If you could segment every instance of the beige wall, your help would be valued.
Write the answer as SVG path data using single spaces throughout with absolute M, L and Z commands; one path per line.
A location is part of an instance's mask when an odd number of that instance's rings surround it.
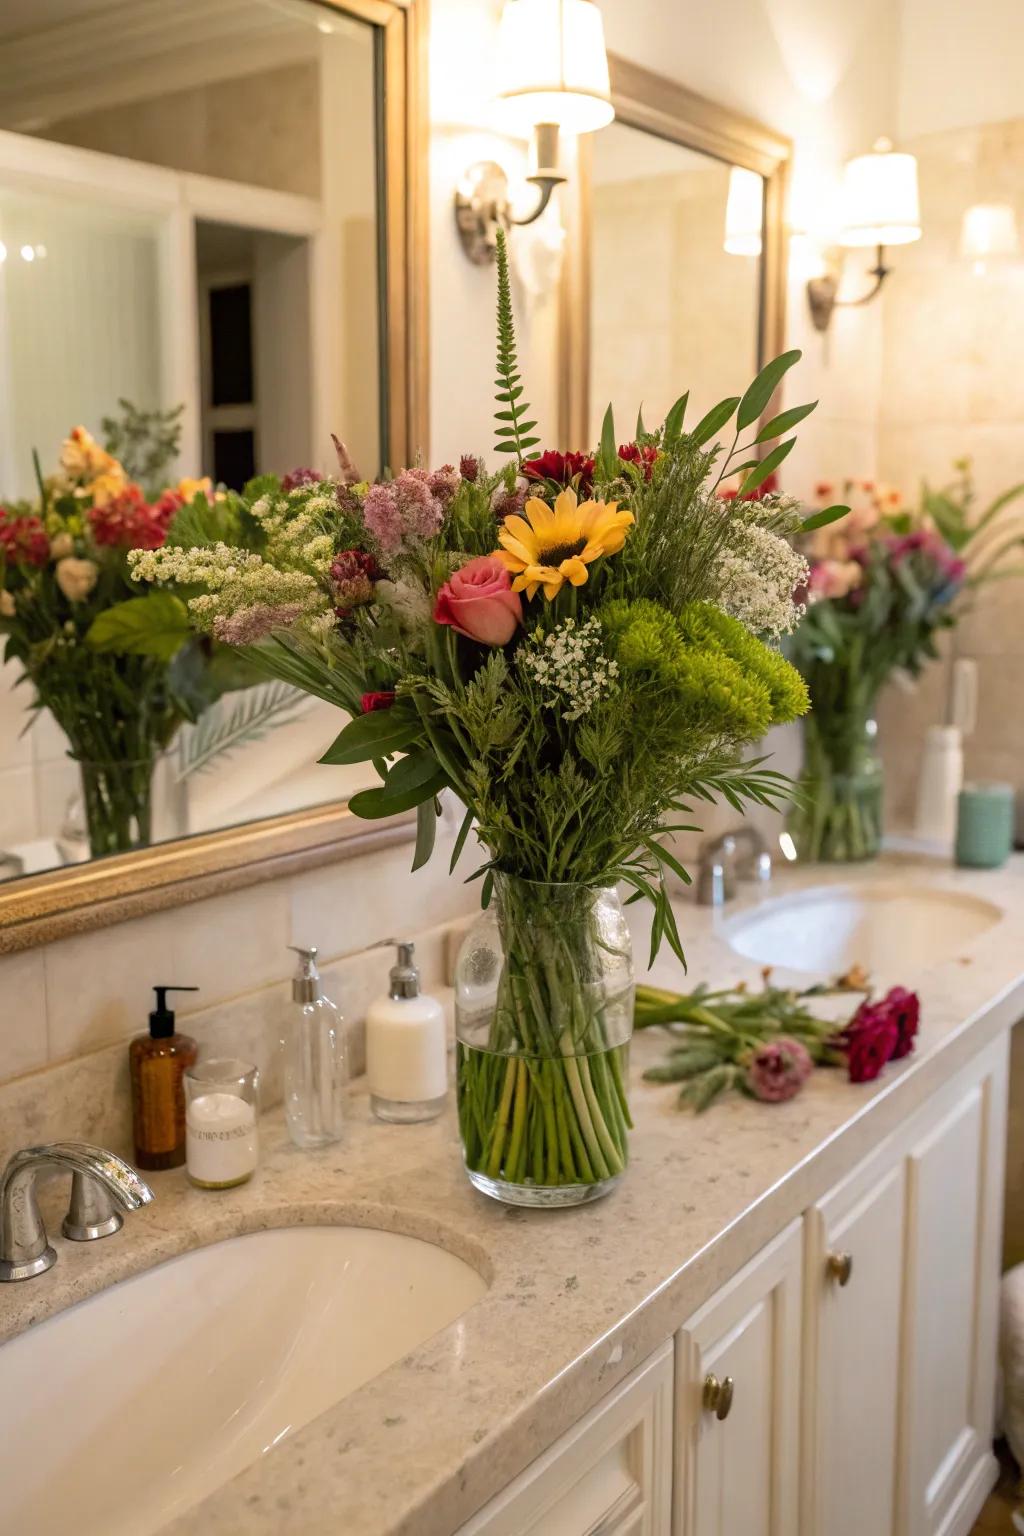
M 894 273 L 884 294 L 884 352 L 880 406 L 878 472 L 913 497 L 923 477 L 936 486 L 951 478 L 951 461 L 965 455 L 972 459 L 981 507 L 1004 490 L 1024 481 L 1024 382 L 1021 371 L 1021 346 L 1024 339 L 1024 261 L 994 263 L 979 274 L 958 253 L 962 212 L 973 203 L 1004 201 L 1014 204 L 1024 230 L 1024 117 L 1010 122 L 926 134 L 906 142 L 918 158 L 924 238 L 893 253 Z M 1024 788 L 1024 578 L 1013 578 L 987 587 L 952 637 L 944 637 L 942 662 L 929 665 L 913 693 L 894 685 L 883 702 L 880 717 L 888 781 L 890 822 L 907 824 L 912 820 L 925 729 L 944 718 L 951 654 L 976 658 L 979 680 L 978 727 L 965 744 L 965 771 L 969 777 L 1003 779 Z M 1018 807 L 1018 829 L 1024 833 L 1024 815 Z

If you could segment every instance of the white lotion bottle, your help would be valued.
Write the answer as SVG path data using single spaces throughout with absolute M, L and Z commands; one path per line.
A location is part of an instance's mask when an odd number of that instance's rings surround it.
M 414 963 L 414 944 L 399 941 L 397 963 L 391 970 L 389 994 L 372 1002 L 366 1014 L 366 1058 L 371 1107 L 376 1117 L 387 1122 L 410 1123 L 436 1118 L 444 1108 L 448 1088 L 447 1033 L 444 1009 L 437 999 L 421 993 L 420 975 Z

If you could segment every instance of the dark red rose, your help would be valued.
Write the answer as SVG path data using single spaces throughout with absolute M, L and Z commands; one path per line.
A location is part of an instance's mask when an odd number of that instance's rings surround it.
M 863 1002 L 837 1042 L 847 1057 L 849 1081 L 859 1083 L 874 1081 L 894 1054 L 899 1040 L 899 1027 L 885 1001 L 876 1003 Z
M 916 1036 L 918 1032 L 920 1015 L 920 1002 L 917 994 L 897 985 L 889 990 L 881 1005 L 888 1009 L 890 1018 L 895 1022 L 898 1033 L 897 1043 L 892 1055 L 892 1059 L 902 1059 L 914 1050 Z
M 595 463 L 594 458 L 577 452 L 570 452 L 563 454 L 556 450 L 545 450 L 542 454 L 522 465 L 522 475 L 531 480 L 549 480 L 562 487 L 568 486 L 574 479 L 578 479 L 579 491 L 586 492 L 592 487 Z
M 50 543 L 43 524 L 35 515 L 12 515 L 7 509 L 0 507 L 0 551 L 9 563 L 33 566 L 39 568 L 46 565 L 50 555 Z
M 361 709 L 363 714 L 389 709 L 395 704 L 396 694 L 393 690 L 363 692 L 361 699 Z
M 618 446 L 618 457 L 621 461 L 637 464 L 643 471 L 645 481 L 650 481 L 654 465 L 658 456 L 658 449 L 653 445 L 646 445 L 642 447 L 635 442 Z

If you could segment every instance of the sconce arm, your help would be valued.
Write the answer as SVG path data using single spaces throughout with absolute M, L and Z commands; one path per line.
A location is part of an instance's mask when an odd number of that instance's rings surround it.
M 827 331 L 833 310 L 837 307 L 861 307 L 876 297 L 886 279 L 893 269 L 884 263 L 884 245 L 877 245 L 876 265 L 868 272 L 876 281 L 866 293 L 854 299 L 841 299 L 837 297 L 838 279 L 831 275 L 810 279 L 807 285 L 808 298 L 814 325 L 820 331 Z

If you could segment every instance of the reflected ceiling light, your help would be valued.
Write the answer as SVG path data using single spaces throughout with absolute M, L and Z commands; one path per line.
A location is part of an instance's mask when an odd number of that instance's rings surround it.
M 912 154 L 894 152 L 890 139 L 878 139 L 870 153 L 853 158 L 845 167 L 840 204 L 841 245 L 852 248 L 876 247 L 876 263 L 869 273 L 876 280 L 868 292 L 854 300 L 838 300 L 839 276 L 832 274 L 808 282 L 808 297 L 815 328 L 826 331 L 834 308 L 860 306 L 875 298 L 891 270 L 884 262 L 885 246 L 908 244 L 922 237 L 916 159 Z
M 507 174 L 495 161 L 483 161 L 469 167 L 456 190 L 456 220 L 464 249 L 474 263 L 485 264 L 494 258 L 496 227 L 530 224 L 544 212 L 556 187 L 566 180 L 559 158 L 559 132 L 588 133 L 608 125 L 614 118 L 602 17 L 595 0 L 505 0 L 497 41 L 499 76 L 495 115 L 500 126 L 509 133 L 532 138 L 528 180 L 540 190 L 538 206 L 525 218 L 515 218 L 510 211 Z
M 0 264 L 6 261 L 8 252 L 6 244 L 2 241 L 0 241 Z
M 759 173 L 734 165 L 730 170 L 726 212 L 724 250 L 730 254 L 745 256 L 760 256 L 762 248 L 763 204 L 763 181 Z
M 24 261 L 30 263 L 35 260 L 36 254 L 34 247 L 29 244 L 23 244 L 20 249 L 20 255 Z
M 1016 257 L 1020 251 L 1016 216 L 1012 205 L 1004 203 L 973 205 L 965 210 L 962 221 L 960 241 L 960 255 L 972 262 L 974 272 L 979 275 L 985 272 L 989 261 Z

